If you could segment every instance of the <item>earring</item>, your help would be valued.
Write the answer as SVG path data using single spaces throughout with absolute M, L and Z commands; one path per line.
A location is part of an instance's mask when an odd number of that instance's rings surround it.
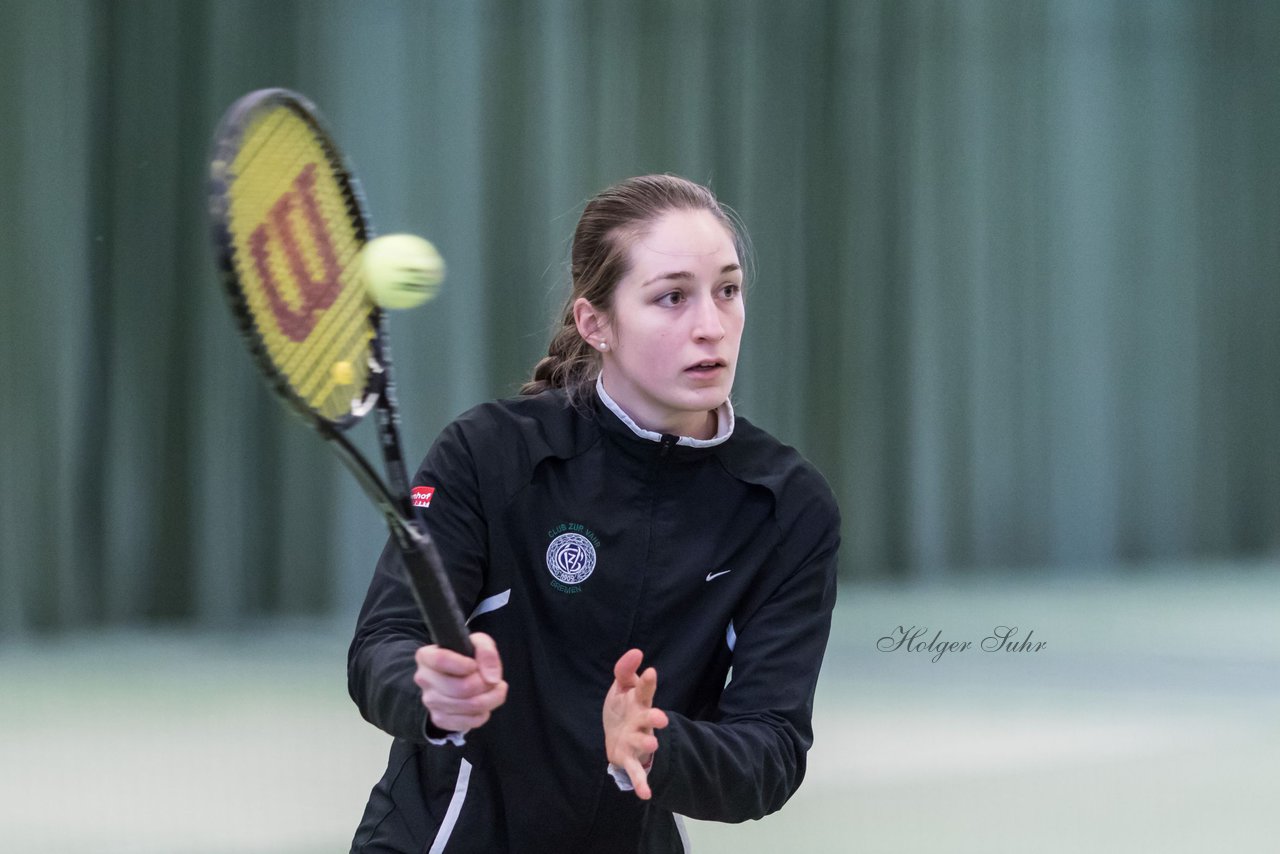
M 601 341 L 598 346 L 601 351 L 607 350 L 608 347 L 607 342 Z

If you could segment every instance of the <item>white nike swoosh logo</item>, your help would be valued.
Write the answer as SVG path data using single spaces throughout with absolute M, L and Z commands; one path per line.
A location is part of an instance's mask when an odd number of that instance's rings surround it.
M 706 577 L 706 581 L 710 581 L 722 575 L 727 574 L 733 570 L 726 570 L 722 571 L 713 573 L 708 573 Z

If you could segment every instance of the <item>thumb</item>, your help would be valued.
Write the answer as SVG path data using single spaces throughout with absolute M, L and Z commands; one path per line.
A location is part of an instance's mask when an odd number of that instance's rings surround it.
M 503 671 L 501 659 L 494 640 L 485 633 L 474 633 L 470 636 L 475 652 L 475 659 L 481 676 L 487 684 L 494 685 L 501 681 Z
M 617 660 L 614 667 L 614 678 L 620 690 L 632 690 L 638 682 L 638 669 L 643 661 L 643 652 L 638 649 L 630 649 Z

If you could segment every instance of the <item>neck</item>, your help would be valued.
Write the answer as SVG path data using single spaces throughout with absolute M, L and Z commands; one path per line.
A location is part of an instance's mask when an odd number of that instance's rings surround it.
M 679 444 L 706 447 L 717 445 L 728 439 L 733 432 L 735 419 L 731 403 L 727 400 L 714 410 L 689 413 L 690 418 L 681 424 L 665 424 L 654 420 L 643 426 L 625 409 L 614 400 L 607 390 L 601 374 L 596 381 L 596 390 L 603 403 L 637 435 L 657 442 L 663 433 L 679 437 Z
M 695 439 L 709 439 L 715 437 L 717 433 L 718 421 L 717 416 L 715 411 L 707 411 L 695 420 L 701 423 L 695 424 L 689 432 L 680 432 L 675 435 L 681 435 L 688 436 Z
M 642 413 L 639 417 L 630 409 L 620 406 L 637 426 L 645 430 L 660 434 L 665 434 L 701 440 L 714 438 L 717 433 L 718 419 L 715 411 L 682 413 L 682 417 L 666 420 L 645 418 Z

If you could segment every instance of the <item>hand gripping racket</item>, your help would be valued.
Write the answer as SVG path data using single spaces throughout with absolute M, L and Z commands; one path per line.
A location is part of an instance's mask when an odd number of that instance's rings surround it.
M 382 512 L 401 553 L 414 597 L 434 641 L 441 646 L 473 657 L 463 617 L 436 548 L 411 499 L 399 435 L 399 418 L 391 372 L 388 336 L 383 311 L 372 302 L 360 278 L 360 252 L 372 234 L 358 183 L 309 100 L 286 89 L 264 89 L 247 94 L 230 107 L 216 131 L 210 177 L 210 214 L 218 266 L 239 327 L 270 387 L 319 431 Z M 343 434 L 371 411 L 375 412 L 378 436 L 385 463 L 389 486 Z

